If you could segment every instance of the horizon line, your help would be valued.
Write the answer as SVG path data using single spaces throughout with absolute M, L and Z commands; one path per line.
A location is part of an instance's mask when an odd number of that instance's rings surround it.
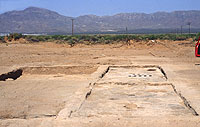
M 0 13 L 0 15 L 10 12 L 16 11 L 20 12 L 21 11 L 25 11 L 26 9 L 33 8 L 43 9 L 54 12 L 58 13 L 58 14 L 66 17 L 70 17 L 75 18 L 83 16 L 89 16 L 89 15 L 93 16 L 103 17 L 110 16 L 114 16 L 120 14 L 133 14 L 131 13 L 140 14 L 146 14 L 148 15 L 158 13 L 172 13 L 176 12 L 191 11 L 200 11 L 200 9 L 198 10 L 181 10 L 167 11 L 158 11 L 150 13 L 140 12 L 121 12 L 110 15 L 106 15 L 105 13 L 105 15 L 101 15 L 101 16 L 100 15 L 92 14 L 85 14 L 77 16 L 69 16 L 61 14 L 58 12 L 50 9 L 39 7 L 34 6 L 30 6 L 23 9 L 17 10 L 16 9 L 14 10 L 7 11 Z

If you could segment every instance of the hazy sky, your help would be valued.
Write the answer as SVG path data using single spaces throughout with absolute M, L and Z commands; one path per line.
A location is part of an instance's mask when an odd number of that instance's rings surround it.
M 177 10 L 200 10 L 200 0 L 0 0 L 0 13 L 13 10 L 22 10 L 30 6 L 40 7 L 49 9 L 57 12 L 63 15 L 68 16 L 74 16 L 74 17 L 87 14 L 93 14 L 101 16 L 104 15 L 112 15 L 117 13 L 128 12 L 138 12 L 151 13 L 159 11 L 165 11 L 169 12 Z

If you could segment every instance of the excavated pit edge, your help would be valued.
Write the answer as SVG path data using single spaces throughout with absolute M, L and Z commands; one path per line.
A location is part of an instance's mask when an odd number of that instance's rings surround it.
M 189 109 L 194 116 L 199 116 L 199 114 L 197 112 L 192 106 L 186 98 L 179 92 L 177 90 L 175 86 L 176 85 L 171 84 L 172 87 L 175 93 L 181 98 L 184 103 L 185 107 Z
M 131 66 L 127 66 L 119 65 L 121 66 L 112 65 L 114 66 L 109 66 L 110 68 L 114 67 L 112 68 L 158 68 L 161 72 L 165 78 L 167 82 L 168 78 L 167 75 L 163 68 L 161 66 L 157 65 L 137 65 L 133 66 L 135 65 Z
M 167 81 L 168 79 L 167 75 L 164 70 L 161 66 L 153 65 L 145 65 L 143 66 L 110 66 L 100 75 L 98 80 L 96 82 L 92 83 L 90 83 L 91 89 L 86 93 L 85 98 L 77 110 L 73 111 L 71 111 L 68 117 L 70 118 L 72 115 L 72 113 L 79 111 L 85 102 L 92 93 L 93 89 L 93 87 L 97 84 L 99 83 L 96 83 L 100 80 L 109 72 L 110 68 L 114 67 L 117 68 L 133 68 L 137 67 L 142 68 L 147 68 L 154 67 L 159 69 L 166 79 Z M 188 101 L 181 93 L 177 91 L 175 86 L 173 84 L 169 83 L 163 83 L 158 85 L 171 85 L 173 90 L 174 90 L 174 91 L 182 100 L 183 101 L 186 108 L 191 111 L 191 113 L 195 116 L 199 116 L 199 114 L 197 112 L 191 105 Z M 132 84 L 123 84 L 119 83 L 118 86 L 119 84 L 122 85 L 135 85 L 134 83 Z M 148 83 L 149 85 L 153 85 L 154 84 Z
M 96 81 L 97 82 L 89 83 L 89 86 L 91 86 L 91 88 L 86 94 L 84 99 L 78 108 L 79 109 L 73 110 L 71 110 L 68 116 L 69 119 L 72 115 L 74 113 L 79 111 L 85 102 L 92 93 L 94 87 L 98 81 L 99 81 L 109 72 L 110 68 L 113 68 L 111 67 L 116 68 L 137 68 L 135 67 L 140 68 L 151 68 L 155 67 L 153 68 L 158 68 L 162 73 L 166 79 L 166 80 L 168 79 L 166 74 L 162 68 L 162 67 L 155 65 L 146 65 L 142 66 L 138 65 L 134 66 L 130 65 L 132 66 L 123 66 L 119 65 L 119 66 L 114 65 L 112 66 L 108 66 L 98 78 Z
M 74 113 L 80 110 L 82 106 L 88 98 L 92 93 L 94 87 L 99 80 L 100 80 L 109 72 L 110 68 L 114 67 L 115 68 L 136 68 L 134 67 L 141 68 L 149 68 L 151 67 L 158 68 L 164 76 L 167 81 L 168 79 L 167 75 L 162 67 L 155 65 L 147 65 L 141 66 L 137 65 L 139 66 L 108 66 L 98 78 L 95 82 L 89 84 L 90 88 L 91 87 L 89 91 L 87 92 L 83 101 L 80 105 L 77 110 L 71 111 L 70 112 L 68 116 L 69 119 L 72 115 Z M 22 76 L 23 70 L 23 68 L 19 68 L 19 69 L 14 70 L 10 72 L 3 74 L 0 75 L 0 81 L 5 81 L 10 78 L 13 78 L 11 79 L 15 80 L 21 76 Z M 174 91 L 183 101 L 185 106 L 191 111 L 194 116 L 199 116 L 199 114 L 197 112 L 191 105 L 187 100 L 181 93 L 177 91 L 175 86 L 172 84 L 170 84 L 172 87 Z M 57 115 L 43 115 L 42 117 L 57 117 Z M 24 118 L 17 118 L 20 119 L 26 119 L 26 117 Z M 13 119 L 18 119 L 16 118 L 10 118 Z M 132 84 L 127 84 L 130 85 L 134 85 Z M 39 118 L 40 118 L 40 117 L 36 117 Z
M 69 119 L 72 115 L 74 113 L 79 111 L 85 102 L 92 93 L 93 89 L 97 82 L 103 78 L 109 71 L 110 70 L 110 66 L 108 66 L 98 78 L 95 82 L 91 83 L 89 83 L 89 85 L 91 88 L 90 89 L 86 94 L 84 99 L 78 108 L 79 109 L 77 109 L 73 111 L 71 110 L 68 116 Z

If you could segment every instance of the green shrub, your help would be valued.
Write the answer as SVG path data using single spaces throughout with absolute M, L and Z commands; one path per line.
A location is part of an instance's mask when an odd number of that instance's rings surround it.
M 36 37 L 38 36 L 29 36 L 31 35 L 27 36 L 26 35 L 25 39 L 30 42 L 39 42 L 40 40 Z
M 12 39 L 17 40 L 21 38 L 25 38 L 24 37 L 21 33 L 13 33 L 9 35 L 9 38 Z
M 6 43 L 4 39 L 4 36 L 0 36 L 0 43 Z
M 196 35 L 193 39 L 193 41 L 198 41 L 199 37 L 200 37 L 200 33 L 196 34 Z
M 68 40 L 68 44 L 72 47 L 75 45 L 75 41 L 73 39 L 69 39 L 71 40 Z

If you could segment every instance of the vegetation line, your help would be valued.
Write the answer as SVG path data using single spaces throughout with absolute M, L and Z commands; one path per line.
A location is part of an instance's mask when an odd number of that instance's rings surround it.
M 7 36 L 0 36 L 0 42 L 4 43 L 9 42 L 15 41 L 21 39 L 23 39 L 30 43 L 39 42 L 53 42 L 61 44 L 64 43 L 74 46 L 76 44 L 84 44 L 88 45 L 93 44 L 108 44 L 121 42 L 126 43 L 130 43 L 130 40 L 134 40 L 136 42 L 142 41 L 157 40 L 172 40 L 177 41 L 186 40 L 191 38 L 194 40 L 192 41 L 197 40 L 200 34 L 200 33 L 198 34 L 139 34 L 141 35 L 135 34 L 120 34 L 114 35 L 109 34 L 91 35 L 72 35 L 74 36 L 68 35 L 41 35 L 37 36 L 31 35 L 25 35 L 17 33 L 14 33 Z

